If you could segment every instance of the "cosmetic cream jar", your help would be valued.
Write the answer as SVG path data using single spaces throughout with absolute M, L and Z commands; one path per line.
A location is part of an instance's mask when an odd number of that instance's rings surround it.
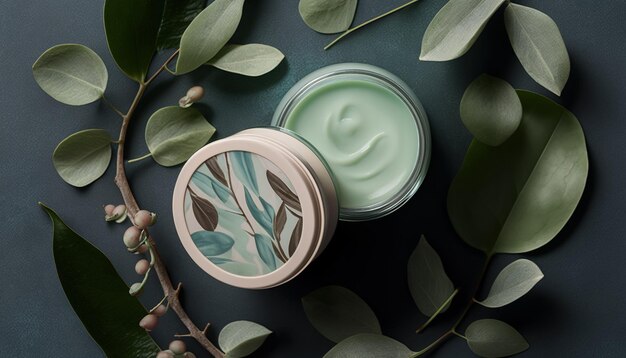
M 321 69 L 306 77 L 287 93 L 276 111 L 271 127 L 249 129 L 209 144 L 194 154 L 182 168 L 176 183 L 173 196 L 174 222 L 182 244 L 195 262 L 210 275 L 225 283 L 242 288 L 261 289 L 277 286 L 297 276 L 318 256 L 331 239 L 338 220 L 363 221 L 387 215 L 401 206 L 416 192 L 425 175 L 430 155 L 430 137 L 427 120 L 419 102 L 405 84 L 390 73 L 372 66 L 357 64 L 340 64 Z M 367 205 L 355 206 L 361 199 L 356 195 L 343 197 L 352 205 L 342 205 L 341 186 L 351 182 L 345 178 L 338 178 L 337 174 L 352 178 L 351 167 L 337 167 L 337 163 L 358 162 L 357 171 L 363 169 L 363 154 L 372 155 L 377 168 L 381 167 L 379 155 L 389 148 L 395 150 L 414 147 L 415 153 L 402 154 L 411 168 L 400 168 L 406 177 L 399 185 L 393 185 L 394 193 L 383 193 L 381 202 L 364 201 Z M 339 129 L 334 133 L 349 136 L 355 147 L 361 146 L 366 149 L 343 153 L 321 143 L 328 157 L 306 138 L 307 132 L 297 133 L 284 127 L 292 120 L 304 122 L 298 113 L 319 113 L 322 120 L 327 114 L 326 107 L 329 113 L 339 111 L 339 117 L 332 119 L 341 125 L 350 124 L 350 130 Z M 342 83 L 355 84 L 356 92 L 353 102 L 320 106 L 315 104 L 316 92 L 327 98 L 343 97 L 333 91 L 334 85 L 343 88 Z M 385 114 L 387 106 L 402 106 L 394 119 L 376 118 L 386 122 L 381 126 L 367 116 Z M 377 174 L 386 175 L 399 161 L 396 154 L 390 167 L 374 175 L 366 171 L 365 180 L 380 179 Z M 406 121 L 400 125 L 405 139 L 397 138 L 391 127 L 396 120 Z M 354 187 L 363 189 L 375 185 L 357 178 Z M 359 113 L 358 108 L 375 102 L 377 107 Z M 382 127 L 384 136 L 376 134 Z M 347 154 L 347 161 L 339 157 Z M 328 93 L 325 86 L 331 86 Z M 351 106 L 348 112 L 344 106 Z

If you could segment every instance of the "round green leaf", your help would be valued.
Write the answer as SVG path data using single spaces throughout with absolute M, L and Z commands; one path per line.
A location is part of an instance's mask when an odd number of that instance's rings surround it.
M 247 321 L 236 321 L 230 323 L 223 328 L 218 337 L 218 342 L 221 349 L 225 352 L 227 357 L 232 358 L 237 358 L 244 357 L 249 355 L 258 349 L 272 332 L 263 326 L 253 322 Z
M 268 45 L 258 44 L 248 44 L 244 45 L 227 45 L 213 58 L 207 64 L 225 71 L 253 77 L 260 76 L 269 72 L 275 68 L 284 59 L 284 55 L 277 49 Z
M 237 28 L 242 15 L 244 0 L 215 0 L 200 13 L 189 25 L 181 37 L 180 46 L 180 51 L 176 66 L 176 73 L 180 74 L 189 73 L 207 62 L 217 54 L 232 36 Z
M 39 85 L 45 92 L 58 101 L 70 105 L 82 105 L 94 102 L 103 96 L 108 80 L 107 70 L 101 58 L 92 50 L 82 45 L 76 44 L 60 44 L 45 51 L 32 66 L 34 78 Z
M 389 358 L 408 358 L 413 352 L 403 344 L 391 338 L 379 334 L 365 333 L 361 333 L 350 337 L 342 341 L 336 345 L 328 352 L 324 356 L 324 358 L 378 358 L 382 357 Z
M 206 120 L 199 111 L 193 108 L 188 108 L 184 109 L 177 106 L 171 106 L 160 109 L 153 114 L 148 121 L 145 132 L 145 139 L 152 156 L 157 163 L 164 166 L 173 166 L 185 162 L 190 156 L 207 143 L 215 132 L 215 128 L 210 124 Z
M 466 90 L 461 101 L 460 108 L 461 119 L 466 127 L 480 142 L 493 146 L 498 146 L 507 140 L 515 131 L 518 127 L 522 117 L 522 106 L 517 94 L 511 85 L 503 80 L 484 74 L 473 81 Z
M 321 33 L 330 34 L 344 31 L 348 29 L 352 22 L 355 14 L 358 0 L 300 0 L 299 5 L 299 13 L 306 24 L 313 30 Z
M 466 330 L 465 335 L 468 344 L 471 350 L 478 356 L 492 358 L 510 356 L 526 350 L 530 347 L 524 337 L 511 326 L 501 321 L 492 319 L 483 319 L 471 323 Z
M 536 264 L 529 260 L 525 259 L 519 259 L 510 264 L 501 271 L 496 278 L 491 288 L 487 298 L 483 301 L 478 303 L 484 306 L 492 308 L 502 307 L 516 300 L 524 295 L 532 289 L 544 276 L 542 272 Z
M 561 230 L 570 217 L 582 196 L 588 173 L 588 159 L 584 135 L 581 126 L 574 115 L 561 106 L 546 98 L 532 92 L 518 91 L 523 109 L 523 118 L 518 130 L 500 147 L 491 147 L 475 140 L 471 143 L 462 166 L 452 183 L 448 195 L 448 213 L 455 230 L 468 244 L 487 253 L 520 253 L 533 250 L 546 244 Z
M 73 134 L 64 139 L 56 148 L 53 153 L 53 162 L 54 166 L 61 178 L 69 184 L 78 187 L 83 187 L 91 183 L 103 175 L 109 164 L 111 157 L 111 145 L 112 139 L 107 131 L 100 129 L 88 129 Z
M 476 40 L 491 17 L 505 0 L 450 0 L 435 16 L 427 28 L 422 41 L 420 60 L 427 61 L 448 61 L 459 57 L 466 53 Z
M 106 0 L 104 7 L 104 22 L 106 37 L 109 49 L 117 65 L 130 78 L 141 83 L 145 78 L 156 48 L 158 34 L 165 6 L 165 0 Z
M 302 298 L 303 307 L 308 318 L 311 323 L 323 336 L 336 343 L 356 334 L 363 333 L 374 333 L 381 334 L 381 329 L 378 320 L 371 308 L 357 295 L 351 291 L 343 287 L 337 286 L 328 286 L 316 290 Z
M 537 83 L 559 96 L 569 77 L 570 69 L 570 62 L 568 52 L 556 23 L 547 15 L 535 9 L 517 4 L 509 3 L 505 10 L 504 17 L 506 29 L 513 49 L 525 70 Z

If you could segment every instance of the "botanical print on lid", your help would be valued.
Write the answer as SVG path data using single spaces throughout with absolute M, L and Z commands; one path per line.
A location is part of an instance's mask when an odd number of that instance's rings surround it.
M 259 155 L 244 151 L 233 151 L 220 154 L 209 159 L 197 168 L 187 186 L 185 197 L 185 220 L 193 242 L 203 255 L 220 268 L 233 274 L 245 276 L 257 276 L 267 274 L 281 267 L 294 253 L 299 243 L 302 231 L 302 215 L 300 202 L 292 184 L 281 169 L 269 160 Z

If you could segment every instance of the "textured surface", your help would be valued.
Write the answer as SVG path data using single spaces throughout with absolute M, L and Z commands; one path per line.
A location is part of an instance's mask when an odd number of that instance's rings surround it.
M 344 285 L 362 296 L 379 316 L 383 332 L 416 350 L 427 344 L 450 325 L 459 310 L 459 301 L 419 336 L 413 332 L 424 320 L 412 301 L 406 281 L 406 263 L 422 232 L 440 255 L 452 281 L 464 286 L 455 301 L 463 298 L 480 269 L 482 255 L 465 244 L 454 234 L 445 210 L 447 187 L 460 165 L 471 137 L 460 122 L 458 107 L 465 87 L 482 71 L 502 77 L 515 86 L 547 94 L 527 76 L 509 48 L 500 10 L 470 51 L 457 61 L 442 63 L 420 63 L 417 59 L 423 31 L 444 0 L 426 0 L 350 36 L 325 53 L 321 48 L 333 38 L 310 31 L 298 16 L 298 1 L 265 0 L 247 2 L 234 43 L 264 42 L 280 49 L 287 57 L 275 72 L 253 80 L 206 67 L 176 80 L 165 74 L 149 91 L 130 130 L 129 158 L 146 152 L 143 136 L 146 119 L 159 107 L 173 104 L 194 84 L 202 84 L 208 93 L 199 108 L 224 137 L 248 127 L 267 125 L 282 95 L 300 78 L 323 65 L 348 61 L 367 62 L 393 71 L 412 87 L 428 111 L 433 137 L 433 162 L 422 189 L 403 209 L 384 219 L 365 223 L 341 223 L 327 250 L 298 278 L 274 290 L 252 291 L 228 287 L 212 279 L 193 263 L 176 237 L 169 202 L 179 167 L 163 168 L 148 160 L 128 166 L 140 204 L 161 214 L 154 232 L 174 280 L 184 281 L 183 301 L 199 327 L 212 322 L 211 338 L 228 322 L 242 319 L 256 321 L 274 331 L 256 356 L 263 357 L 319 357 L 333 346 L 307 322 L 299 297 L 328 283 Z M 57 143 L 72 132 L 87 128 L 105 128 L 116 136 L 120 121 L 103 103 L 75 108 L 59 104 L 39 89 L 32 76 L 31 65 L 44 50 L 57 43 L 72 42 L 88 45 L 102 57 L 109 70 L 108 98 L 125 110 L 135 90 L 135 84 L 120 73 L 107 50 L 102 23 L 102 2 L 60 0 L 52 2 L 0 2 L 0 104 L 2 108 L 0 191 L 2 197 L 0 239 L 0 357 L 103 357 L 68 304 L 54 270 L 50 222 L 36 204 L 39 199 L 57 210 L 71 227 L 104 251 L 127 282 L 133 282 L 135 257 L 126 253 L 121 240 L 124 227 L 104 223 L 101 204 L 120 201 L 110 168 L 101 180 L 81 190 L 65 184 L 55 172 L 50 157 Z M 526 296 L 503 309 L 474 308 L 470 317 L 500 318 L 520 330 L 532 347 L 519 357 L 621 357 L 626 354 L 625 323 L 626 270 L 622 262 L 626 247 L 626 141 L 626 108 L 623 89 L 626 78 L 626 26 L 622 23 L 626 2 L 555 1 L 524 0 L 522 4 L 534 6 L 550 15 L 560 27 L 572 60 L 572 74 L 560 101 L 577 116 L 586 132 L 591 167 L 588 184 L 580 206 L 561 234 L 547 246 L 528 255 L 542 270 L 546 277 Z M 362 0 L 355 19 L 357 23 L 404 1 Z M 165 347 L 172 333 L 184 331 L 174 316 L 167 314 L 153 335 Z M 465 343 L 456 338 L 436 351 L 434 357 L 471 357 Z M 150 281 L 142 300 L 147 307 L 159 300 L 156 281 Z M 489 281 L 517 255 L 497 257 L 489 272 Z M 189 342 L 190 349 L 200 353 L 198 346 Z

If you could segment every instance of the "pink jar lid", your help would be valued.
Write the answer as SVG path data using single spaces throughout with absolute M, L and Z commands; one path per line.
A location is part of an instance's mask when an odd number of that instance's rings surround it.
M 175 226 L 183 245 L 196 264 L 216 279 L 237 287 L 258 289 L 272 287 L 283 283 L 298 275 L 324 248 L 332 236 L 338 219 L 337 195 L 330 172 L 312 147 L 296 135 L 280 128 L 256 128 L 243 131 L 224 139 L 208 144 L 193 155 L 182 168 L 176 183 L 173 196 L 173 209 Z

